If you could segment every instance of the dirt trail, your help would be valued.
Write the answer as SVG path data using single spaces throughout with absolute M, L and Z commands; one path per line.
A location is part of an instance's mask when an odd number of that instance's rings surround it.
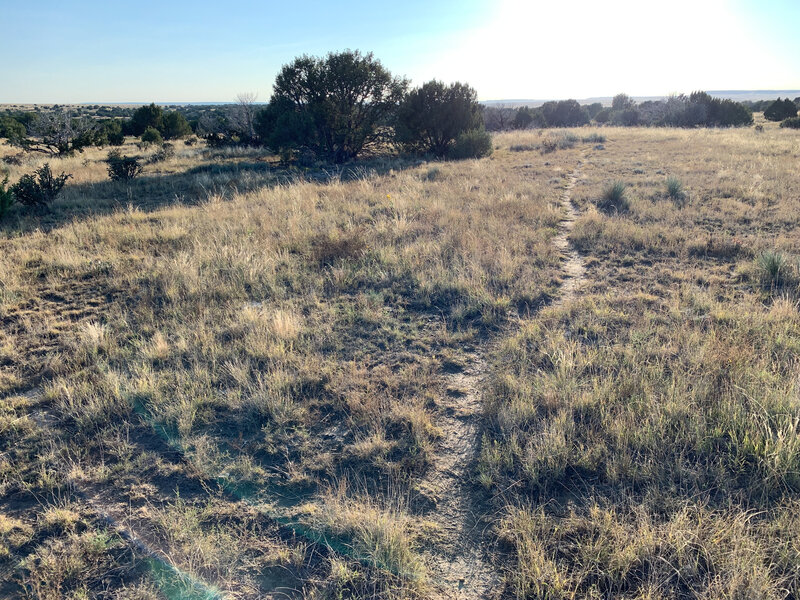
M 420 485 L 436 504 L 435 512 L 427 517 L 439 526 L 443 540 L 437 553 L 429 558 L 429 574 L 435 598 L 460 600 L 473 599 L 488 599 L 499 597 L 502 585 L 496 566 L 491 560 L 489 535 L 485 535 L 486 525 L 480 518 L 481 510 L 474 483 L 473 469 L 480 446 L 481 412 L 480 390 L 486 367 L 484 359 L 476 352 L 467 354 L 464 369 L 453 367 L 446 377 L 446 396 L 442 403 L 444 410 L 436 423 L 443 435 L 435 466 Z
M 436 423 L 442 431 L 443 436 L 434 467 L 419 486 L 435 503 L 435 510 L 427 517 L 441 528 L 443 540 L 436 545 L 442 549 L 428 558 L 429 574 L 436 599 L 470 600 L 499 598 L 503 590 L 503 583 L 491 554 L 491 541 L 487 531 L 488 523 L 482 521 L 480 515 L 485 506 L 474 481 L 474 470 L 481 443 L 481 403 L 480 392 L 485 375 L 487 348 L 467 354 L 464 369 L 453 368 L 446 376 L 446 396 L 442 403 L 443 410 Z M 571 199 L 571 192 L 580 177 L 580 164 L 571 172 L 559 201 L 566 212 L 553 243 L 564 257 L 561 293 L 553 304 L 559 305 L 571 300 L 585 277 L 585 266 L 582 258 L 569 242 L 568 237 L 579 214 Z
M 558 235 L 553 239 L 554 246 L 561 252 L 565 259 L 563 266 L 564 276 L 561 286 L 561 295 L 552 303 L 557 306 L 562 305 L 574 298 L 576 290 L 585 278 L 585 268 L 583 259 L 570 243 L 568 237 L 573 228 L 579 213 L 571 198 L 571 192 L 580 177 L 580 161 L 578 167 L 570 173 L 567 184 L 560 198 L 561 204 L 565 211 L 565 216 L 560 223 Z

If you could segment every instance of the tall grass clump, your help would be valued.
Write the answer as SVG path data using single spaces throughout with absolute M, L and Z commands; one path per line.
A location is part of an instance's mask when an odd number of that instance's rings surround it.
M 671 176 L 666 179 L 666 188 L 668 197 L 680 208 L 685 205 L 687 196 L 682 183 L 679 179 L 673 176 Z
M 769 289 L 783 286 L 789 281 L 791 268 L 789 262 L 784 254 L 778 251 L 763 251 L 756 259 L 756 263 L 762 287 Z
M 601 198 L 597 203 L 597 208 L 606 214 L 614 214 L 626 212 L 630 209 L 630 204 L 626 194 L 626 184 L 621 181 L 614 181 L 606 187 Z
M 341 483 L 338 488 L 325 496 L 322 510 L 315 518 L 315 525 L 335 538 L 342 540 L 350 547 L 354 558 L 373 567 L 393 575 L 412 587 L 421 586 L 426 578 L 424 563 L 416 550 L 410 519 L 400 499 L 395 498 L 391 506 L 383 506 L 366 494 L 348 494 L 346 483 Z

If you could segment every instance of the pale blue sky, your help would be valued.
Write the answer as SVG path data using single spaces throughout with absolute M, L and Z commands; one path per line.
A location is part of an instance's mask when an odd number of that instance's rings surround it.
M 661 3 L 642 0 L 407 0 L 389 3 L 362 0 L 333 2 L 179 1 L 36 1 L 0 0 L 0 19 L 4 23 L 0 46 L 0 102 L 30 103 L 231 101 L 239 92 L 257 92 L 260 100 L 267 101 L 279 67 L 301 53 L 318 54 L 349 48 L 371 51 L 394 73 L 410 77 L 416 84 L 434 77 L 448 81 L 463 80 L 477 88 L 480 99 L 606 96 L 622 91 L 635 95 L 657 95 L 701 89 L 800 89 L 800 0 L 671 0 Z

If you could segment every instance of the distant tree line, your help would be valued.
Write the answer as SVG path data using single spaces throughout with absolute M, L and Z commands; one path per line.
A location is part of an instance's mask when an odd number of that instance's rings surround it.
M 297 159 L 304 161 L 320 159 L 340 163 L 350 160 L 368 151 L 393 145 L 408 153 L 457 158 L 485 156 L 491 152 L 491 138 L 485 131 L 482 112 L 475 90 L 466 84 L 457 82 L 450 85 L 434 80 L 424 83 L 420 88 L 410 89 L 408 80 L 394 76 L 371 54 L 350 50 L 321 57 L 302 56 L 283 66 L 276 78 L 269 103 L 264 108 L 254 108 L 252 96 L 240 96 L 237 104 L 224 112 L 208 113 L 199 120 L 197 131 L 211 145 L 238 143 L 262 145 L 279 154 L 284 160 Z
M 458 158 L 485 155 L 491 152 L 491 139 L 485 130 L 482 111 L 474 89 L 463 83 L 446 84 L 433 80 L 411 90 L 407 79 L 394 76 L 372 54 L 349 50 L 320 57 L 302 56 L 283 66 L 276 78 L 271 98 L 265 106 L 256 104 L 254 94 L 241 94 L 236 104 L 220 107 L 164 109 L 154 104 L 139 107 L 131 112 L 129 118 L 104 118 L 97 107 L 78 113 L 56 106 L 48 111 L 7 113 L 0 119 L 0 136 L 25 149 L 61 155 L 70 154 L 90 145 L 120 145 L 126 136 L 137 136 L 145 144 L 181 138 L 194 133 L 202 137 L 211 145 L 240 144 L 265 146 L 287 160 L 322 160 L 342 163 L 377 148 L 393 145 L 408 153 Z
M 751 125 L 753 121 L 752 111 L 763 111 L 768 120 L 781 121 L 797 116 L 800 105 L 800 99 L 751 102 L 738 102 L 728 99 L 715 98 L 704 92 L 695 92 L 687 96 L 683 95 L 671 96 L 663 100 L 636 102 L 626 94 L 619 94 L 613 98 L 611 106 L 606 108 L 599 102 L 581 106 L 575 99 L 549 102 L 535 108 L 525 106 L 514 108 L 499 106 L 485 106 L 483 110 L 486 128 L 491 131 L 553 127 L 575 127 L 592 122 L 620 126 L 720 127 L 734 127 Z
M 49 110 L 8 112 L 0 117 L 0 138 L 6 138 L 10 144 L 26 150 L 56 155 L 69 155 L 91 146 L 123 145 L 126 136 L 143 136 L 143 142 L 150 136 L 151 140 L 160 142 L 164 139 L 176 139 L 193 134 L 192 128 L 182 114 L 176 111 L 165 111 L 160 107 L 152 104 L 133 111 L 130 118 L 107 118 L 78 114 L 66 108 L 55 106 Z
M 491 140 L 486 131 L 555 127 L 574 127 L 593 123 L 623 126 L 727 127 L 751 125 L 753 110 L 763 110 L 766 118 L 778 121 L 796 119 L 800 98 L 761 102 L 740 102 L 716 98 L 701 92 L 638 103 L 625 94 L 617 94 L 608 108 L 597 102 L 583 106 L 573 99 L 547 102 L 538 107 L 481 106 L 474 89 L 463 83 L 446 84 L 433 80 L 411 90 L 407 79 L 393 76 L 372 54 L 349 50 L 320 57 L 304 55 L 283 66 L 276 78 L 268 104 L 257 104 L 255 94 L 240 94 L 235 104 L 216 106 L 159 106 L 154 103 L 136 108 L 91 106 L 19 109 L 0 112 L 0 137 L 24 149 L 58 155 L 71 154 L 88 146 L 122 145 L 126 136 L 137 136 L 145 146 L 198 134 L 211 146 L 234 144 L 263 146 L 280 155 L 284 160 L 345 162 L 374 149 L 392 145 L 407 153 L 447 157 L 483 156 L 491 152 Z M 796 126 L 794 120 L 785 123 L 786 128 Z

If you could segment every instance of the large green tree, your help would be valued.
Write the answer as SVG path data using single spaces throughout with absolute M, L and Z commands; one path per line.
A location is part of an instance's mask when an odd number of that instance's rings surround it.
M 131 133 L 136 136 L 142 135 L 146 129 L 151 127 L 160 131 L 163 129 L 163 124 L 164 114 L 162 108 L 152 103 L 149 105 L 142 106 L 135 111 L 131 118 L 130 127 L 131 125 Z
M 468 85 L 456 82 L 448 86 L 439 81 L 432 80 L 411 91 L 399 106 L 396 124 L 396 140 L 409 150 L 420 152 L 429 152 L 438 156 L 444 156 L 449 152 L 459 135 L 465 132 L 483 127 L 483 117 L 476 91 Z
M 180 113 L 176 111 L 172 111 L 164 114 L 160 131 L 166 140 L 181 138 L 192 134 L 192 129 L 184 116 Z
M 781 121 L 785 119 L 797 116 L 798 112 L 797 105 L 787 97 L 784 101 L 779 98 L 764 110 L 764 117 L 769 120 L 774 121 Z
M 407 80 L 393 76 L 372 54 L 348 50 L 340 53 L 331 53 L 324 57 L 301 56 L 282 68 L 276 79 L 270 105 L 257 121 L 259 133 L 268 145 L 277 151 L 305 147 L 336 163 L 344 162 L 357 156 L 364 148 L 378 139 L 383 126 L 387 125 L 407 89 Z

